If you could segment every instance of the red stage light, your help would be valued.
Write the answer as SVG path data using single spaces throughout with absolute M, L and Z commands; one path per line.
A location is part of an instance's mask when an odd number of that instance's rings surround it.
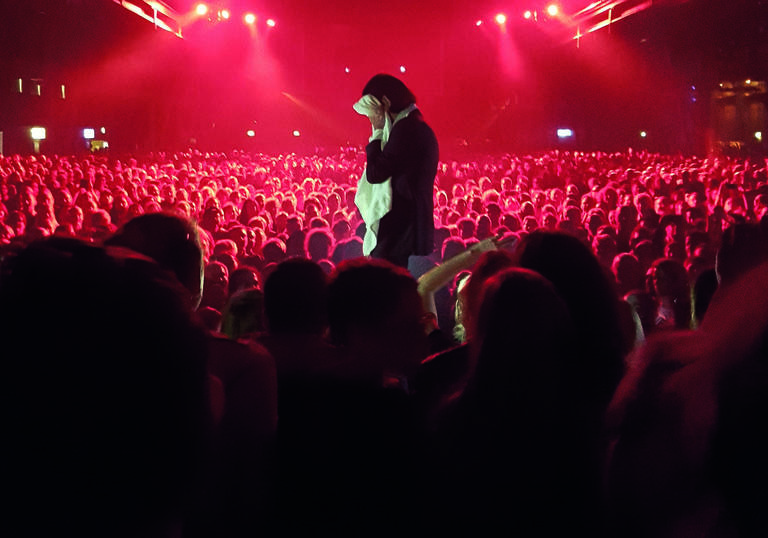
M 276 24 L 275 20 L 270 18 L 271 19 L 267 19 L 266 24 L 267 26 L 271 27 L 275 27 L 276 25 Z
M 345 67 L 344 71 L 346 71 L 344 72 L 348 74 L 350 73 L 350 69 L 349 67 Z
M 405 73 L 406 71 L 406 70 L 405 66 L 401 65 L 399 69 L 401 73 Z
M 250 25 L 254 24 L 256 20 L 256 16 L 252 13 L 247 13 L 244 17 L 244 19 L 245 23 Z
M 484 23 L 483 22 L 482 20 L 477 20 L 475 24 L 479 27 L 480 26 Z
M 527 20 L 531 19 L 533 15 L 533 13 L 529 10 L 528 10 L 524 12 L 523 17 Z
M 559 11 L 559 7 L 555 4 L 550 4 L 547 8 L 547 12 L 551 17 L 555 17 L 558 15 Z
M 228 20 L 230 17 L 230 11 L 225 9 L 220 12 L 221 19 Z
M 202 16 L 206 15 L 208 11 L 208 6 L 202 3 L 200 3 L 196 5 L 195 11 L 197 15 Z
M 298 130 L 294 130 L 292 134 L 293 134 L 294 137 L 300 137 L 301 135 L 300 131 Z
M 506 15 L 502 13 L 500 13 L 495 16 L 495 20 L 497 24 L 502 25 L 506 24 L 507 19 Z

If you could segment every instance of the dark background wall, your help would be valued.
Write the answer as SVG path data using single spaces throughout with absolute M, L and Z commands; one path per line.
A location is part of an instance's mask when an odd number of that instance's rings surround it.
M 522 20 L 525 2 L 506 3 L 509 20 L 503 31 L 491 19 L 502 7 L 490 1 L 409 2 L 394 0 L 375 8 L 364 2 L 304 0 L 285 2 L 231 0 L 232 20 L 217 25 L 201 20 L 185 25 L 183 40 L 158 29 L 110 0 L 13 0 L 3 2 L 0 26 L 0 129 L 4 134 L 4 152 L 32 151 L 27 129 L 34 124 L 48 127 L 45 151 L 72 151 L 83 148 L 82 127 L 105 127 L 111 148 L 127 151 L 173 149 L 195 144 L 207 149 L 242 148 L 269 151 L 295 151 L 365 140 L 368 125 L 350 109 L 366 80 L 378 71 L 400 75 L 419 97 L 419 103 L 439 136 L 444 156 L 470 151 L 523 151 L 557 146 L 609 150 L 643 146 L 662 151 L 704 152 L 718 136 L 719 109 L 712 97 L 722 80 L 768 80 L 768 3 L 764 0 L 700 0 L 655 2 L 650 8 L 575 41 L 575 29 L 559 21 L 532 23 Z M 574 129 L 574 140 L 560 143 L 554 133 L 559 126 Z M 240 18 L 247 9 L 259 16 L 255 27 L 245 27 Z M 562 1 L 564 11 L 573 13 L 589 2 Z M 195 1 L 168 2 L 184 14 L 194 7 Z M 278 21 L 275 29 L 264 26 L 267 16 Z

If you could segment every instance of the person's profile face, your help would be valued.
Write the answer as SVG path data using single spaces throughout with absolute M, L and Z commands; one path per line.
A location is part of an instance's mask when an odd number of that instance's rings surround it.
M 244 289 L 258 287 L 259 283 L 258 278 L 255 272 L 249 271 L 243 278 L 243 283 L 240 287 Z
M 206 285 L 226 285 L 227 281 L 227 272 L 225 267 L 221 264 L 211 264 L 206 267 L 204 275 Z

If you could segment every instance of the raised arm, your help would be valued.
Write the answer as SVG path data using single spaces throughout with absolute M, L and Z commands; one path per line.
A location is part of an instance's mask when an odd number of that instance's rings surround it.
M 514 236 L 503 237 L 499 236 L 484 239 L 432 269 L 420 277 L 418 281 L 418 291 L 422 299 L 422 303 L 425 311 L 437 314 L 434 300 L 434 296 L 437 291 L 452 281 L 456 274 L 463 270 L 471 268 L 484 252 L 513 245 L 518 239 Z

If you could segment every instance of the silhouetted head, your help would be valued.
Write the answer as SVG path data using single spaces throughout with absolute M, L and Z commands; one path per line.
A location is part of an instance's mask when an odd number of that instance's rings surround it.
M 478 398 L 484 399 L 494 407 L 493 413 L 546 413 L 545 407 L 558 407 L 557 402 L 565 399 L 561 389 L 567 378 L 567 365 L 571 362 L 574 351 L 574 328 L 566 305 L 549 282 L 539 274 L 526 269 L 513 268 L 501 271 L 486 281 L 477 315 L 477 330 L 470 344 L 476 364 L 474 378 L 471 382 Z
M 720 282 L 724 285 L 728 285 L 750 269 L 756 266 L 768 258 L 768 243 L 762 230 L 759 225 L 742 223 L 729 226 L 723 233 L 720 247 L 717 254 L 716 265 L 717 274 Z
M 269 332 L 275 334 L 322 334 L 327 326 L 327 311 L 328 289 L 327 276 L 319 265 L 313 261 L 301 258 L 293 258 L 280 263 L 267 278 L 264 285 L 264 306 L 266 322 Z
M 359 363 L 357 367 L 371 375 L 380 375 L 384 371 L 406 374 L 417 368 L 427 351 L 427 342 L 422 320 L 423 311 L 415 280 L 407 271 L 383 260 L 358 259 L 342 262 L 334 273 L 329 289 L 329 320 L 330 334 L 333 342 L 345 348 Z
M 0 280 L 0 324 L 3 328 L 3 373 L 9 381 L 3 391 L 4 455 L 11 463 L 3 473 L 3 485 L 13 491 L 12 499 L 6 499 L 1 533 L 10 536 L 156 536 L 188 507 L 188 492 L 193 492 L 210 422 L 205 333 L 191 319 L 185 291 L 170 273 L 145 257 L 122 250 L 116 258 L 104 250 L 73 239 L 52 238 L 33 244 L 5 262 Z M 16 532 L 7 532 L 6 525 L 19 526 Z
M 645 275 L 639 262 L 635 256 L 629 253 L 624 252 L 619 254 L 614 257 L 612 265 L 612 269 L 616 282 L 620 294 L 625 294 L 632 290 L 642 288 L 644 284 Z
M 377 74 L 369 80 L 362 91 L 362 95 L 372 95 L 382 102 L 385 95 L 391 103 L 390 111 L 395 114 L 400 112 L 410 105 L 416 103 L 416 98 L 414 95 L 402 81 L 393 76 L 386 74 Z
M 564 233 L 537 231 L 525 237 L 517 251 L 518 265 L 536 271 L 549 280 L 565 302 L 576 327 L 581 359 L 579 374 L 583 376 L 585 393 L 600 407 L 607 404 L 623 372 L 623 356 L 625 352 L 618 310 L 618 299 L 612 280 L 588 247 L 577 238 Z
M 471 340 L 476 329 L 477 322 L 476 317 L 482 298 L 482 291 L 486 281 L 501 271 L 513 267 L 514 261 L 511 254 L 502 250 L 493 250 L 484 253 L 475 264 L 466 285 L 460 290 L 457 308 L 462 313 L 459 320 L 465 328 L 467 338 Z
M 221 315 L 221 333 L 233 339 L 253 337 L 265 329 L 263 310 L 264 310 L 264 295 L 262 291 L 256 288 L 240 290 L 231 295 Z
M 325 228 L 314 228 L 306 235 L 305 246 L 306 255 L 311 259 L 316 262 L 329 258 L 333 244 L 333 237 L 329 231 Z
M 134 218 L 129 221 L 109 239 L 105 241 L 105 245 L 123 247 L 148 256 L 173 273 L 192 296 L 192 308 L 198 307 L 202 297 L 203 281 L 203 251 L 197 227 L 194 222 L 179 215 L 168 213 L 149 213 Z
M 259 288 L 261 284 L 261 279 L 257 270 L 252 267 L 243 265 L 230 273 L 228 281 L 228 294 L 230 297 L 239 291 L 254 288 Z

